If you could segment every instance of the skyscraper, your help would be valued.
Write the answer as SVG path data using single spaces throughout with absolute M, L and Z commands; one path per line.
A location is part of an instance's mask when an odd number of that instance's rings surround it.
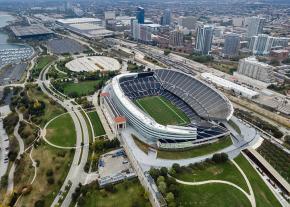
M 184 45 L 184 36 L 182 32 L 178 30 L 175 30 L 170 32 L 169 41 L 169 46 L 174 48 L 183 47 Z
M 143 7 L 137 7 L 136 18 L 137 19 L 139 24 L 144 24 L 145 18 L 145 11 Z
M 145 43 L 151 42 L 152 38 L 152 35 L 151 28 L 146 25 L 147 24 L 139 24 L 140 32 L 139 40 L 143 42 L 147 42 Z
M 240 36 L 238 34 L 232 33 L 227 35 L 226 34 L 225 41 L 223 51 L 223 55 L 229 57 L 236 57 L 238 55 L 240 46 Z
M 272 46 L 273 45 L 274 37 L 269 36 L 269 35 L 264 34 L 260 34 L 256 36 L 254 36 L 252 37 L 250 43 L 249 48 L 255 56 L 256 55 L 265 55 L 269 54 Z
M 71 11 L 72 7 L 71 8 L 71 4 L 69 0 L 65 1 L 65 11 Z
M 212 41 L 213 37 L 213 26 L 209 25 L 199 25 L 197 28 L 196 43 L 195 47 L 196 51 L 204 55 L 208 55 L 211 50 Z
M 248 26 L 247 27 L 247 37 L 251 38 L 253 36 L 260 34 L 262 34 L 264 25 L 265 24 L 265 20 L 264 18 L 256 17 L 251 17 L 246 19 L 248 20 L 246 21 Z
M 170 25 L 171 23 L 171 10 L 170 9 L 166 9 L 161 17 L 161 22 L 160 20 L 161 24 L 162 25 Z
M 132 32 L 132 36 L 134 40 L 138 40 L 140 35 L 140 28 L 138 22 L 138 20 L 136 19 L 132 19 L 131 22 Z

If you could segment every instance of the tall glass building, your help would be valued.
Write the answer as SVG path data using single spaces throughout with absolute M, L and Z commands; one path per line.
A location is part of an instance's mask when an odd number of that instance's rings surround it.
M 139 24 L 144 24 L 145 16 L 145 11 L 143 7 L 138 7 L 137 10 L 136 15 L 136 19 L 137 19 Z

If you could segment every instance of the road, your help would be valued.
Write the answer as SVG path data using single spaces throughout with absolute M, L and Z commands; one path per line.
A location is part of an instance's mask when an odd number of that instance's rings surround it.
M 88 158 L 89 146 L 89 134 L 87 125 L 85 120 L 78 108 L 79 106 L 73 104 L 71 100 L 63 100 L 59 99 L 59 95 L 49 90 L 50 86 L 50 82 L 46 79 L 49 68 L 50 67 L 46 67 L 40 74 L 37 82 L 43 92 L 67 110 L 72 112 L 70 114 L 74 123 L 76 131 L 76 147 L 75 152 L 72 163 L 70 169 L 62 186 L 59 192 L 64 192 L 66 187 L 70 181 L 72 184 L 66 197 L 63 202 L 61 206 L 67 207 L 71 202 L 71 196 L 75 189 L 79 183 L 84 183 L 86 179 L 87 175 L 84 171 L 84 167 L 86 163 Z M 58 193 L 53 202 L 51 206 L 55 206 L 58 202 L 61 197 L 61 193 Z
M 235 135 L 236 139 L 232 145 L 213 153 L 196 157 L 176 160 L 163 159 L 154 157 L 144 153 L 136 144 L 132 138 L 131 134 L 136 134 L 135 130 L 131 127 L 127 125 L 127 128 L 121 132 L 121 136 L 123 140 L 128 146 L 132 152 L 132 153 L 138 160 L 144 171 L 145 170 L 149 170 L 151 166 L 156 167 L 171 167 L 174 163 L 178 163 L 182 166 L 186 166 L 192 163 L 200 162 L 212 157 L 214 153 L 219 153 L 223 152 L 228 154 L 229 159 L 233 159 L 240 154 L 241 150 L 254 145 L 260 140 L 260 136 L 255 129 L 246 125 L 241 122 L 237 122 L 237 123 L 241 129 L 242 133 L 241 135 Z M 142 137 L 138 132 L 138 136 L 142 139 Z

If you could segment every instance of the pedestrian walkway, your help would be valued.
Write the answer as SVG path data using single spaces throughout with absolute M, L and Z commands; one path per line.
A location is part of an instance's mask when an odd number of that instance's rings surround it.
M 104 129 L 109 140 L 113 140 L 115 137 L 115 136 L 111 130 L 107 121 L 102 111 L 100 106 L 98 104 L 98 93 L 95 93 L 92 97 L 92 101 L 94 106 L 95 106 L 96 111 L 99 117 Z
M 252 207 L 256 207 L 256 202 L 253 190 L 249 180 L 244 172 L 237 163 L 233 160 L 231 160 L 243 177 L 246 182 L 250 193 L 248 193 L 243 189 L 239 186 L 231 182 L 223 180 L 210 180 L 195 182 L 188 182 L 176 179 L 175 177 L 176 182 L 184 185 L 190 185 L 195 186 L 209 184 L 213 183 L 230 185 L 231 186 L 239 190 L 247 197 L 250 202 Z
M 14 135 L 18 142 L 19 146 L 19 151 L 16 160 L 21 158 L 21 156 L 24 152 L 24 144 L 23 140 L 19 134 L 18 131 L 20 126 L 20 122 L 23 121 L 23 114 L 17 111 L 16 111 L 19 117 L 19 120 L 17 124 L 14 129 Z M 7 194 L 11 194 L 13 192 L 14 184 L 14 175 L 16 167 L 15 161 L 12 165 L 11 169 L 10 169 L 8 177 Z

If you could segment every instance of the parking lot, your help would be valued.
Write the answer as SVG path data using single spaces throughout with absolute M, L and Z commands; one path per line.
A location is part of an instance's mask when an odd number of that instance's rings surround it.
M 130 163 L 123 149 L 122 148 L 110 152 L 105 154 L 100 157 L 98 165 L 99 177 L 99 182 L 101 186 L 111 183 L 115 183 L 122 180 L 131 178 L 136 176 Z
M 17 82 L 19 81 L 25 72 L 26 68 L 27 68 L 27 64 L 25 63 L 21 63 L 14 65 L 5 67 L 1 69 L 0 74 L 0 85 L 4 85 Z
M 9 159 L 8 161 L 9 145 L 9 140 L 4 128 L 3 127 L 3 117 L 7 115 L 9 112 L 10 111 L 9 106 L 3 106 L 5 107 L 0 107 L 0 179 L 6 172 L 8 167 Z
M 67 38 L 63 38 L 65 39 L 55 39 L 51 40 L 47 43 L 49 51 L 55 54 L 63 54 L 68 53 L 72 54 L 81 53 L 85 51 L 86 49 L 84 46 L 74 40 Z

